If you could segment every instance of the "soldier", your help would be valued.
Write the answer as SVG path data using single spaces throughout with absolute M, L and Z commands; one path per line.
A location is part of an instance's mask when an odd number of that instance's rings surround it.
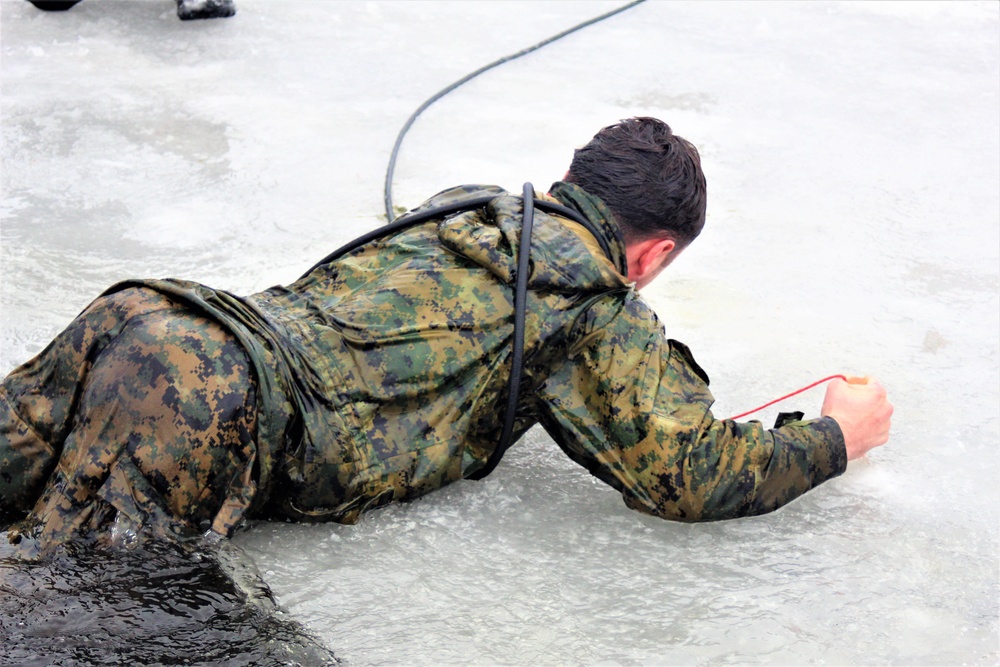
M 603 129 L 574 155 L 568 174 L 543 197 L 514 196 L 494 186 L 464 186 L 442 192 L 401 218 L 412 223 L 323 260 L 296 282 L 243 298 L 182 280 L 137 280 L 116 284 L 95 301 L 39 355 L 11 373 L 0 388 L 0 512 L 13 540 L 33 534 L 44 548 L 73 538 L 114 534 L 117 525 L 172 539 L 207 531 L 227 537 L 250 517 L 355 523 L 364 510 L 414 498 L 455 481 L 487 475 L 509 443 L 539 422 L 570 457 L 621 493 L 630 508 L 682 522 L 716 520 L 770 512 L 845 470 L 846 463 L 887 441 L 892 408 L 879 384 L 831 383 L 819 419 L 788 423 L 776 429 L 714 418 L 707 377 L 686 346 L 665 336 L 663 326 L 638 293 L 699 234 L 705 221 L 706 187 L 697 150 L 655 118 L 633 118 Z

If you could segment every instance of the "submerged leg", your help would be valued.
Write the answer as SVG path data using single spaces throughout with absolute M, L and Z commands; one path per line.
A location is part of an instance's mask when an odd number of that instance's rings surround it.
M 155 292 L 138 289 L 126 289 L 94 301 L 38 355 L 10 373 L 0 385 L 0 529 L 25 515 L 32 507 L 55 466 L 74 421 L 74 414 L 88 373 L 94 361 L 133 317 L 173 307 L 171 302 Z
M 5 388 L 0 385 L 0 530 L 25 515 L 49 475 L 56 458 L 54 448 L 37 434 L 14 410 Z
M 255 493 L 253 469 L 256 458 L 256 389 L 249 360 L 239 343 L 218 325 L 203 317 L 177 311 L 152 313 L 134 318 L 101 354 L 89 373 L 71 429 L 56 468 L 28 519 L 40 521 L 43 547 L 65 541 L 75 534 L 99 531 L 119 513 L 158 536 L 176 537 L 210 529 L 228 536 L 241 521 Z

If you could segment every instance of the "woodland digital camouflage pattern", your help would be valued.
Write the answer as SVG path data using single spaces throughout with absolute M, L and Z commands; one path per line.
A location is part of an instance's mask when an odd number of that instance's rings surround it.
M 475 473 L 485 465 L 501 433 L 510 365 L 513 296 L 522 201 L 497 187 L 465 186 L 439 194 L 416 210 L 495 193 L 487 206 L 415 226 L 320 266 L 296 282 L 244 298 L 177 279 L 122 282 L 96 301 L 47 349 L 5 379 L 0 430 L 0 505 L 42 527 L 49 542 L 106 524 L 119 512 L 159 533 L 184 534 L 209 527 L 227 536 L 248 516 L 354 523 L 364 510 L 413 498 Z M 604 233 L 612 254 L 605 258 L 596 240 L 578 223 L 537 211 L 532 242 L 524 368 L 515 435 L 540 422 L 570 457 L 622 493 L 629 507 L 666 518 L 694 522 L 769 512 L 846 469 L 846 455 L 840 429 L 831 418 L 790 424 L 768 432 L 758 422 L 738 423 L 713 419 L 708 379 L 684 345 L 666 338 L 659 320 L 627 281 L 622 236 L 603 203 L 571 184 L 556 183 L 553 199 L 582 213 Z
M 152 290 L 128 289 L 94 301 L 43 353 L 11 374 L 0 389 L 0 505 L 9 517 L 31 509 L 45 542 L 59 542 L 75 532 L 90 532 L 106 527 L 119 511 L 134 525 L 146 524 L 157 534 L 181 536 L 198 527 L 228 534 L 242 518 L 254 494 L 253 466 L 255 455 L 256 387 L 246 353 L 220 326 Z

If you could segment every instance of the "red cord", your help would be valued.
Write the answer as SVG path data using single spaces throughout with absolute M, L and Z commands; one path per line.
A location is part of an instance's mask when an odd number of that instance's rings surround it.
M 841 374 L 837 374 L 824 378 L 781 397 L 773 400 L 763 405 L 729 418 L 729 420 L 736 420 L 764 409 L 774 404 L 785 400 L 823 383 L 827 382 L 833 379 L 839 378 L 847 382 L 847 377 Z

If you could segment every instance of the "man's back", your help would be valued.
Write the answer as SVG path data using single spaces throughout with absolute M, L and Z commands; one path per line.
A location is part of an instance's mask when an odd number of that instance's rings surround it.
M 484 207 L 425 223 L 369 244 L 317 268 L 292 285 L 272 288 L 249 298 L 272 322 L 290 371 L 303 416 L 301 441 L 287 452 L 285 466 L 291 485 L 280 511 L 299 519 L 355 521 L 360 511 L 396 500 L 409 500 L 481 470 L 498 442 L 511 363 L 513 291 L 521 226 L 521 200 L 495 187 L 466 186 L 446 191 L 428 201 L 421 209 L 492 193 L 496 198 Z M 525 382 L 528 393 L 565 359 L 578 318 L 596 298 L 607 295 L 620 299 L 630 291 L 625 279 L 586 229 L 571 220 L 536 212 L 532 244 L 525 342 Z M 620 238 L 591 204 L 589 211 L 619 260 L 623 257 Z M 515 433 L 522 432 L 537 420 L 524 397 Z M 572 185 L 563 187 L 582 199 L 587 196 Z

